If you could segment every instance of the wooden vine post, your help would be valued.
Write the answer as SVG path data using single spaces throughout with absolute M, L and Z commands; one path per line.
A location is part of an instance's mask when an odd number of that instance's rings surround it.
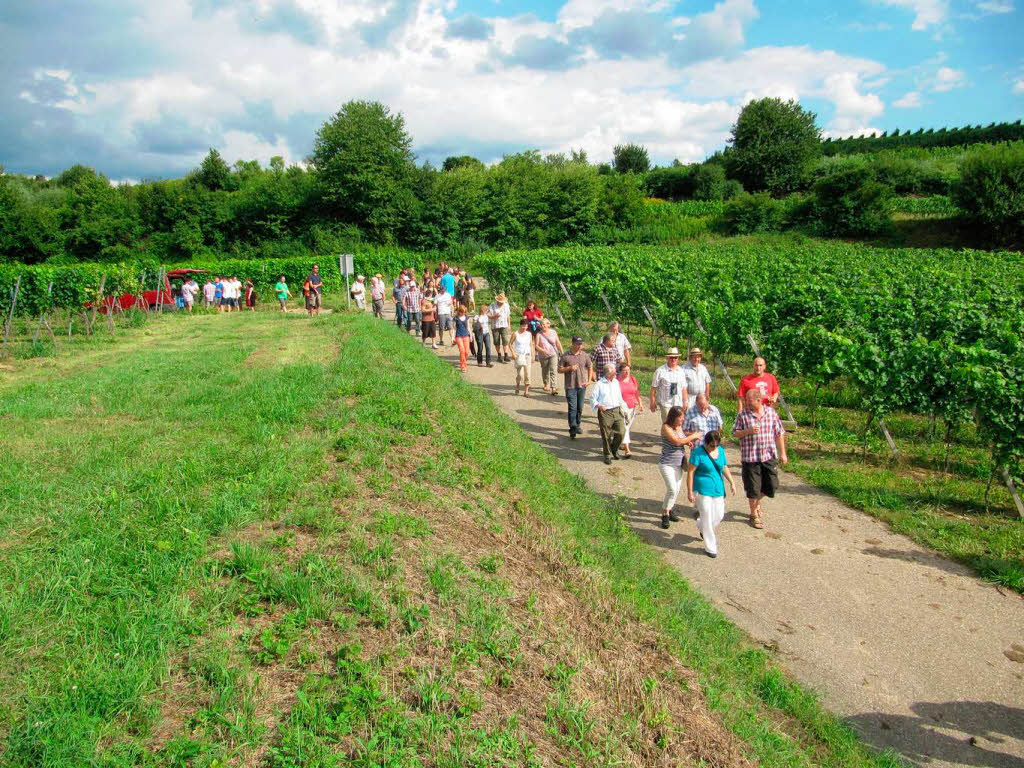
M 1017 510 L 1019 517 L 1024 521 L 1024 505 L 1017 491 L 1012 477 L 1004 466 L 1001 470 L 1002 478 L 1010 492 L 1013 501 Z
M 569 292 L 563 281 L 559 280 L 559 285 L 562 291 L 573 310 L 575 311 L 575 305 Z M 590 335 L 590 329 L 580 315 L 577 312 L 577 318 L 581 326 L 586 334 Z
M 11 300 L 8 314 L 3 327 L 2 341 L 0 341 L 0 348 L 6 348 L 7 343 L 13 328 L 13 318 L 20 290 L 21 275 L 16 278 L 15 284 L 11 292 Z

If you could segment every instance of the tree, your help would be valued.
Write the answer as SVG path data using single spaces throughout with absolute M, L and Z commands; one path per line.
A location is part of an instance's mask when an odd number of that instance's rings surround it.
M 743 108 L 732 129 L 731 149 L 727 154 L 729 176 L 740 180 L 746 189 L 757 191 L 765 190 L 777 196 L 796 190 L 804 184 L 811 165 L 821 152 L 821 137 L 814 113 L 804 109 L 794 100 L 784 101 L 777 98 L 765 98 L 751 101 Z
M 960 180 L 953 185 L 953 200 L 964 212 L 964 218 L 982 233 L 994 240 L 1009 244 L 1024 244 L 1024 149 L 1019 145 L 1009 144 L 979 147 L 971 151 L 960 163 Z
M 230 169 L 217 150 L 212 147 L 201 164 L 195 179 L 208 189 L 214 191 L 228 189 L 232 186 Z
M 485 166 L 478 158 L 467 155 L 461 156 L 450 156 L 445 159 L 442 166 L 442 171 L 447 172 L 466 167 L 475 168 L 483 170 Z
M 647 150 L 643 146 L 631 143 L 623 145 L 615 145 L 613 152 L 613 168 L 619 173 L 646 173 L 650 167 L 650 162 Z
M 404 212 L 413 202 L 412 186 L 415 169 L 410 136 L 406 131 L 404 118 L 378 102 L 349 101 L 318 130 L 311 159 L 319 179 L 324 201 L 344 220 L 368 228 L 378 240 L 392 241 L 400 227 Z
M 817 182 L 814 188 L 815 210 L 821 226 L 827 234 L 837 236 L 860 235 L 872 235 L 883 231 L 890 223 L 889 202 L 892 195 L 891 188 L 877 181 L 869 167 L 854 167 L 836 171 Z

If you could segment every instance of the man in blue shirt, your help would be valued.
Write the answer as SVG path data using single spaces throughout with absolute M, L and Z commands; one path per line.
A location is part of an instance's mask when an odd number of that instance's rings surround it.
M 440 282 L 445 288 L 448 294 L 454 296 L 455 290 L 455 279 L 450 270 L 444 273 L 440 278 Z

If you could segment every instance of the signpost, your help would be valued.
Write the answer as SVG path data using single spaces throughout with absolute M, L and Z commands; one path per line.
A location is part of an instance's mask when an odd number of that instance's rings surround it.
M 350 279 L 354 273 L 354 256 L 351 254 L 339 254 L 339 270 L 345 277 L 347 306 L 351 310 L 351 302 Z

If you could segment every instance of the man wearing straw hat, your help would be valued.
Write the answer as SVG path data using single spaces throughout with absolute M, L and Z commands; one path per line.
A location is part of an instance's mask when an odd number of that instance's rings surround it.
M 495 301 L 490 305 L 489 314 L 491 321 L 492 335 L 498 362 L 509 362 L 511 354 L 510 308 L 504 293 L 500 292 L 495 297 Z
M 698 347 L 694 347 L 689 350 L 689 360 L 681 367 L 686 378 L 686 392 L 687 400 L 684 404 L 684 410 L 688 410 L 694 406 L 698 394 L 705 394 L 710 401 L 710 389 L 711 377 L 706 367 L 702 362 L 702 350 Z
M 663 424 L 667 418 L 669 410 L 674 406 L 683 407 L 685 412 L 686 375 L 678 363 L 680 354 L 678 348 L 672 347 L 667 350 L 666 357 L 666 363 L 657 369 L 652 380 L 650 395 L 650 408 L 652 412 L 659 409 Z

